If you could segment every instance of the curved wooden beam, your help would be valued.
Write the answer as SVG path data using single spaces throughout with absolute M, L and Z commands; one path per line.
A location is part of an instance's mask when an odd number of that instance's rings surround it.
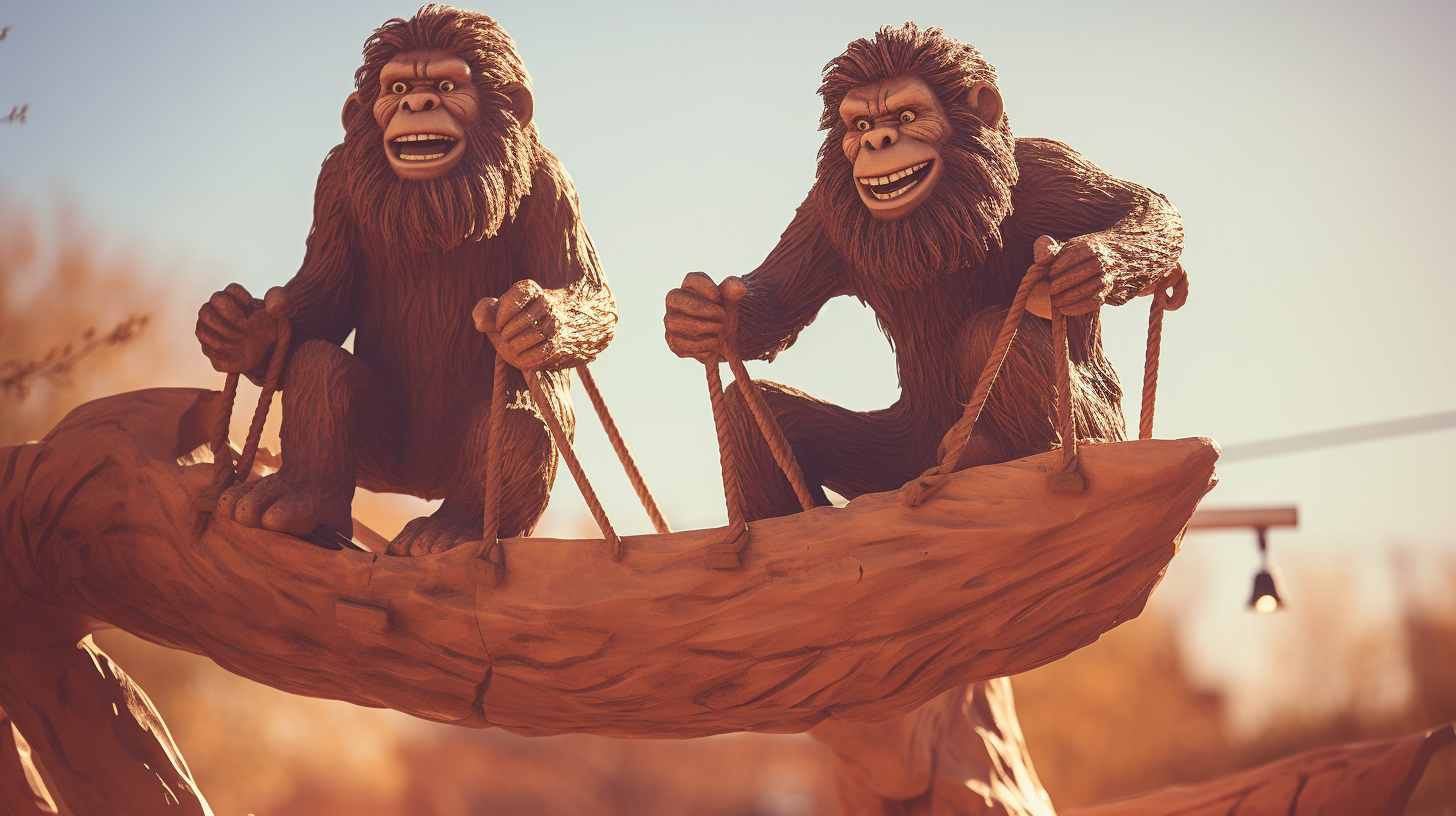
M 754 524 L 741 570 L 707 570 L 706 558 L 722 531 L 706 530 L 625 538 L 626 557 L 615 564 L 597 541 L 505 540 L 506 578 L 496 588 L 476 585 L 463 550 L 412 558 L 323 550 L 291 537 L 215 520 L 202 538 L 192 536 L 192 501 L 211 467 L 179 465 L 177 459 L 203 444 L 218 402 L 216 392 L 159 388 L 99 400 L 77 409 L 41 442 L 0 450 L 0 612 L 16 624 L 0 640 L 62 641 L 110 624 L 158 643 L 206 655 L 230 671 L 289 692 L 397 709 L 426 719 L 533 735 L 580 732 L 636 737 L 695 737 L 731 731 L 799 732 L 829 716 L 873 722 L 902 714 L 957 685 L 1026 671 L 1081 647 L 1140 610 L 1178 546 L 1190 514 L 1213 483 L 1217 448 L 1209 439 L 1156 440 L 1085 446 L 1086 493 L 1051 494 L 1045 476 L 1060 465 L 1057 453 L 956 473 L 932 499 L 912 509 L 888 493 Z
M 1400 816 L 1404 811 L 1432 756 L 1456 739 L 1451 723 L 1397 739 L 1333 745 L 1304 752 L 1257 767 L 1198 784 L 1172 786 L 1099 805 L 1067 811 L 1067 816 L 1168 816 L 1319 816 L 1323 814 L 1368 814 L 1372 816 Z

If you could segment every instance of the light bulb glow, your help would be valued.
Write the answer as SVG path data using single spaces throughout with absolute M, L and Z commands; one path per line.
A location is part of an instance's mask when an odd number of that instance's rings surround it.
M 1254 605 L 1255 611 L 1262 614 L 1266 614 L 1275 611 L 1278 607 L 1278 602 L 1274 596 L 1270 595 L 1263 595 L 1257 599 Z

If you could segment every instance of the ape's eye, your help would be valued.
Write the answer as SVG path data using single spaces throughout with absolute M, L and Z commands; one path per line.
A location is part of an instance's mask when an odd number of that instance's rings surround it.
M 916 117 L 914 112 L 910 110 L 903 110 L 899 116 L 899 121 L 903 124 L 907 124 L 915 121 Z
M 854 124 L 857 130 L 863 132 L 871 130 L 871 122 L 867 119 L 857 119 Z
M 394 82 L 390 89 L 393 94 L 403 94 L 409 89 L 405 82 Z
M 455 89 L 455 83 L 448 79 L 443 79 L 438 84 L 438 90 L 443 93 L 449 93 Z

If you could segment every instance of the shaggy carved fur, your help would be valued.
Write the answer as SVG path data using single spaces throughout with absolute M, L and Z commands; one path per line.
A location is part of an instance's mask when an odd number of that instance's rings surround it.
M 1063 144 L 1044 139 L 1013 139 L 1005 117 L 996 130 L 981 125 L 964 105 L 964 91 L 977 82 L 995 82 L 994 70 L 976 50 L 933 29 L 883 27 L 873 40 L 858 40 L 825 68 L 822 128 L 828 131 L 819 155 L 817 183 L 765 263 L 744 278 L 749 292 L 740 305 L 738 351 L 746 358 L 770 359 L 789 346 L 829 298 L 851 294 L 870 306 L 895 351 L 902 396 L 888 409 L 852 412 L 783 386 L 760 383 L 810 481 L 849 497 L 896 488 L 937 462 L 937 447 L 968 401 L 1015 290 L 1032 262 L 1032 244 L 1041 234 L 1064 240 L 1097 232 L 1109 249 L 1115 281 L 1107 302 L 1123 304 L 1171 267 L 1181 251 L 1182 229 L 1177 211 L 1159 194 L 1106 174 Z M 914 74 L 933 88 L 954 123 L 945 172 L 929 200 L 901 220 L 882 222 L 872 219 L 853 188 L 852 168 L 840 149 L 844 128 L 837 110 L 846 93 L 857 85 Z M 1028 315 L 976 430 L 972 448 L 978 465 L 1016 458 L 1057 445 L 1049 321 Z M 1122 439 L 1121 387 L 1102 351 L 1098 316 L 1096 312 L 1068 319 L 1079 436 Z M 735 399 L 736 443 L 745 454 L 743 489 L 750 519 L 795 512 L 799 507 L 740 400 Z

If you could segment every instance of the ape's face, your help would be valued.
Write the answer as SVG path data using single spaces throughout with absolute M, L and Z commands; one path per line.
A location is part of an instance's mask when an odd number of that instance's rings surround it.
M 911 212 L 932 195 L 944 171 L 941 148 L 952 134 L 951 122 L 941 102 L 927 83 L 917 76 L 905 76 L 855 87 L 848 92 L 838 109 L 846 129 L 842 144 L 843 153 L 852 164 L 856 190 L 861 200 L 875 218 L 885 220 L 897 219 Z
M 382 69 L 380 75 L 380 94 L 373 107 L 373 114 L 383 133 L 383 147 L 392 170 L 402 179 L 423 180 L 440 178 L 459 163 L 468 148 L 466 133 L 479 116 L 480 99 L 472 80 L 470 65 L 465 60 L 442 52 L 411 52 L 394 57 Z

